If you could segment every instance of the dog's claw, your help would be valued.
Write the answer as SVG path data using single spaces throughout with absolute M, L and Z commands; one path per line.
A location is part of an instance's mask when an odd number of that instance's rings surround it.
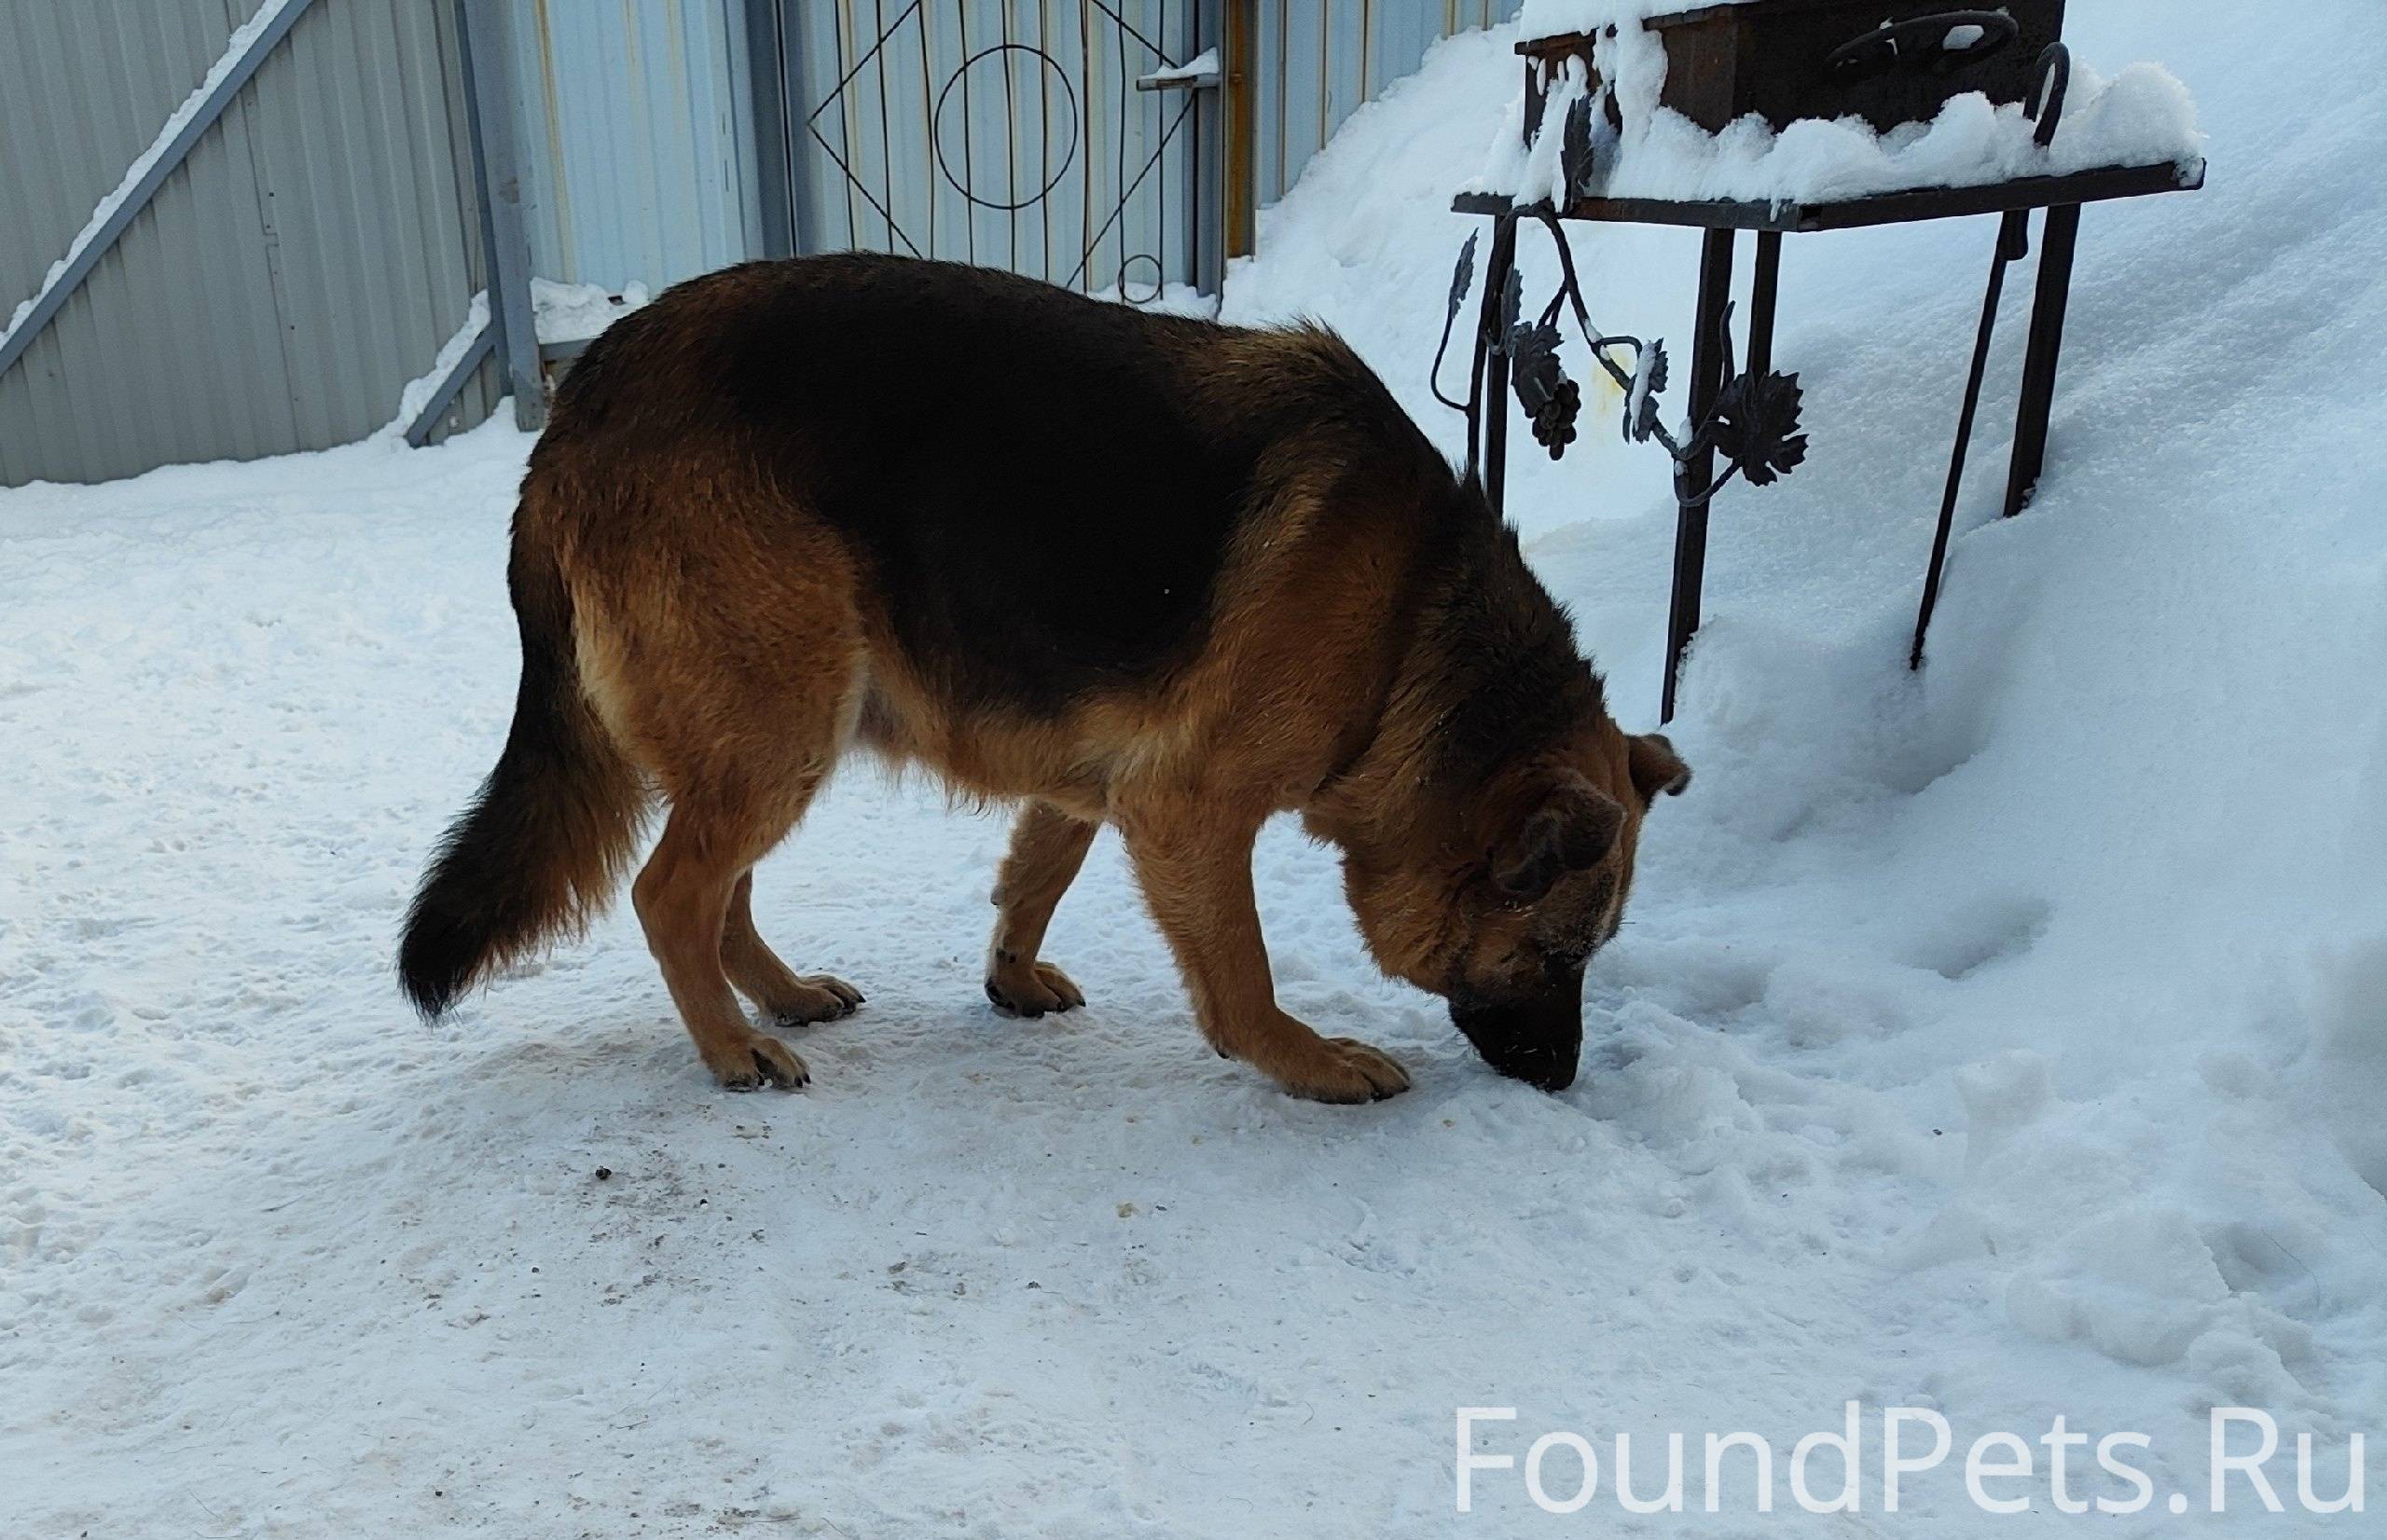
M 1065 1011 L 1084 1006 L 1084 996 L 1060 969 L 1041 961 L 1024 966 L 999 956 L 994 969 L 987 977 L 984 987 L 987 998 L 1000 1012 L 1031 1020 L 1051 1012 Z
M 755 1033 L 750 1039 L 728 1050 L 713 1066 L 716 1078 L 724 1089 L 735 1092 L 752 1092 L 768 1085 L 790 1091 L 804 1089 L 810 1082 L 808 1069 L 802 1058 L 777 1040 Z
M 764 1011 L 774 1025 L 789 1028 L 841 1019 L 853 1013 L 866 997 L 861 991 L 839 978 L 823 974 L 797 978 L 798 993 L 786 998 L 769 1000 Z

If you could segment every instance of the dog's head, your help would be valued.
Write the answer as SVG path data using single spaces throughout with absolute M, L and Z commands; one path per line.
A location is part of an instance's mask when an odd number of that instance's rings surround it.
M 1617 931 L 1631 887 L 1640 824 L 1656 797 L 1682 791 L 1690 775 L 1665 736 L 1627 735 L 1603 717 L 1564 747 L 1509 766 L 1448 809 L 1448 836 L 1435 848 L 1412 847 L 1383 859 L 1345 862 L 1347 894 L 1371 949 L 1387 971 L 1446 998 L 1455 1023 L 1494 1069 L 1553 1092 L 1572 1084 L 1581 1044 L 1581 987 L 1586 962 Z

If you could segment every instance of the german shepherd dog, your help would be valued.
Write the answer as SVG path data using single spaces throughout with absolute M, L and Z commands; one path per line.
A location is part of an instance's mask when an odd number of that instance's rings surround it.
M 1569 626 L 1472 482 L 1460 479 L 1349 346 L 1318 326 L 1260 331 L 1142 312 L 989 269 L 861 254 L 743 265 L 676 287 L 602 334 L 564 380 L 521 488 L 508 577 L 523 653 L 516 715 L 497 766 L 443 842 L 410 909 L 399 962 L 406 991 L 425 1014 L 608 901 L 659 797 L 669 818 L 631 891 L 650 947 L 705 1066 L 728 1088 L 807 1084 L 804 1061 L 742 1013 L 738 993 L 779 1027 L 846 1016 L 863 997 L 842 980 L 791 970 L 755 931 L 751 869 L 790 832 L 849 748 L 930 767 L 960 795 L 1021 806 L 998 882 L 985 992 L 1002 1011 L 1031 1016 L 1083 1004 L 1078 985 L 1040 954 L 1049 921 L 1102 822 L 1116 827 L 1209 1043 L 1303 1098 L 1364 1103 L 1407 1088 L 1403 1067 L 1365 1042 L 1322 1037 L 1276 1004 L 1249 865 L 1262 822 L 1284 810 L 1342 853 L 1347 899 L 1381 968 L 1446 999 L 1456 1025 L 1497 1070 L 1556 1091 L 1576 1075 L 1585 960 L 1617 931 L 1646 810 L 1688 776 L 1666 739 L 1621 732 Z

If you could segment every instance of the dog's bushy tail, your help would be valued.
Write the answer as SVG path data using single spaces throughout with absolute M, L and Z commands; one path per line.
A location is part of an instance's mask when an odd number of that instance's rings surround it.
M 474 800 L 441 842 L 409 909 L 397 965 L 405 992 L 426 1017 L 435 1017 L 490 970 L 590 918 L 609 900 L 638 837 L 648 800 L 641 777 L 596 716 L 583 690 L 573 639 L 573 604 L 550 548 L 524 533 L 526 520 L 518 514 L 508 582 L 520 632 L 522 667 L 514 719 L 501 756 Z

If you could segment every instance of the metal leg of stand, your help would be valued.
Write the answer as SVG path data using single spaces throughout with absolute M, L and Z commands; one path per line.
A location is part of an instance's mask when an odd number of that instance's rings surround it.
M 1688 405 L 1689 419 L 1694 425 L 1705 421 L 1723 385 L 1722 328 L 1732 285 L 1734 231 L 1716 228 L 1704 235 Z M 1668 652 L 1663 694 L 1662 722 L 1670 722 L 1675 715 L 1678 677 L 1683 655 L 1699 625 L 1707 531 L 1707 507 L 1679 505 L 1668 626 Z M 1677 487 L 1704 488 L 1713 477 L 1713 451 L 1703 451 L 1676 470 Z
M 2081 211 L 2078 204 L 2050 208 L 2046 214 L 2036 292 L 2022 378 L 2021 399 L 2004 514 L 2010 517 L 2026 506 L 2043 471 L 2049 422 L 2062 351 Z
M 1979 326 L 1976 342 L 1911 650 L 1910 669 L 1921 668 L 1927 631 L 1936 608 L 1991 350 L 2008 267 L 2028 254 L 2028 213 L 2021 210 L 2004 215 Z
M 1469 358 L 1466 415 L 1469 426 L 1466 452 L 1466 476 L 1480 487 L 1484 486 L 1484 390 L 1491 364 L 1491 352 L 1501 311 L 1501 293 L 1513 268 L 1513 227 L 1511 221 L 1496 218 L 1493 229 L 1494 238 L 1486 267 Z
M 1506 447 L 1510 411 L 1511 360 L 1506 337 L 1499 334 L 1503 314 L 1503 294 L 1514 266 L 1517 223 L 1515 216 L 1501 216 L 1496 221 L 1493 244 L 1487 268 L 1483 324 L 1494 339 L 1487 362 L 1483 417 L 1483 484 L 1487 501 L 1497 516 L 1504 512 Z
M 1776 230 L 1758 234 L 1747 347 L 1747 372 L 1760 381 L 1772 373 L 1783 235 Z

